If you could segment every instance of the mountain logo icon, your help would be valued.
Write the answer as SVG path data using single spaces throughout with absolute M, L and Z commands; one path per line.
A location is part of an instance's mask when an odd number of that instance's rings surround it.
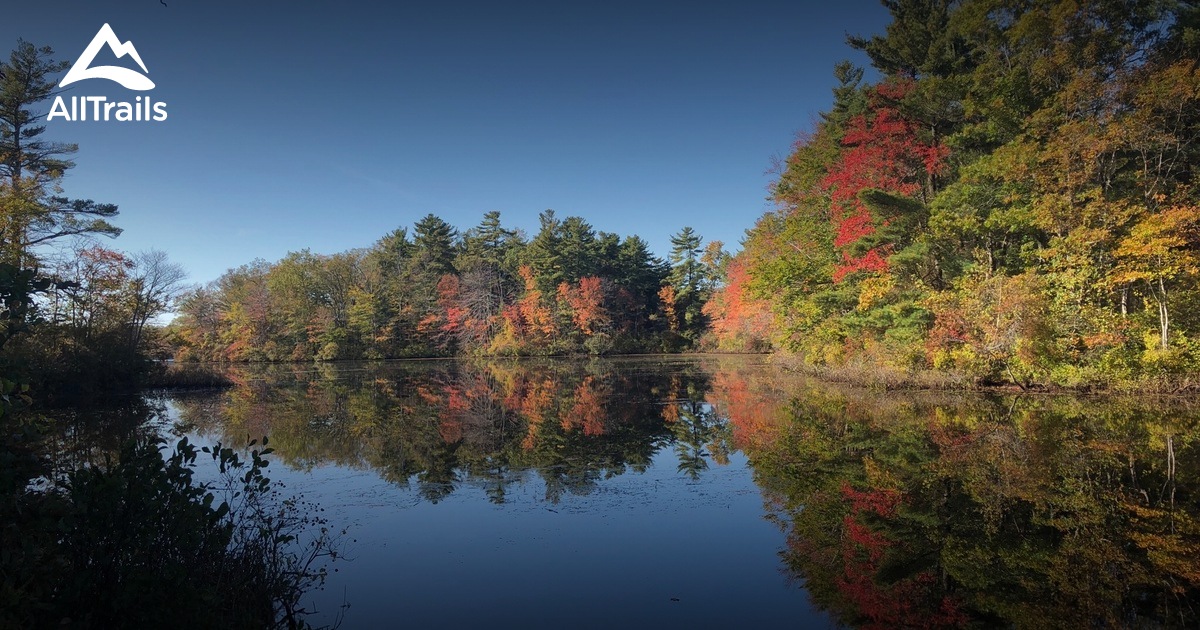
M 130 90 L 144 91 L 153 89 L 156 85 L 146 76 L 128 68 L 107 65 L 91 66 L 96 56 L 106 44 L 118 59 L 129 54 L 145 74 L 149 72 L 131 41 L 122 43 L 108 23 L 104 23 L 87 47 L 58 85 L 64 87 L 75 82 L 87 79 L 107 79 L 115 82 Z

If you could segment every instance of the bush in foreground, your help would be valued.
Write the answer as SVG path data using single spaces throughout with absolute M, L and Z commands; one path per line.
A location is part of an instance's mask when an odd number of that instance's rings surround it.
M 217 628 L 300 628 L 308 612 L 298 605 L 302 595 L 325 580 L 324 559 L 336 559 L 337 552 L 326 522 L 295 500 L 282 500 L 275 485 L 264 474 L 270 449 L 252 450 L 247 460 L 230 448 L 198 449 L 184 438 L 164 457 L 161 437 L 129 442 L 116 462 L 76 470 L 48 491 L 26 493 L 6 517 L 0 602 L 0 626 L 99 628 L 132 627 Z M 210 455 L 221 473 L 217 481 L 200 483 L 193 478 L 199 453 Z

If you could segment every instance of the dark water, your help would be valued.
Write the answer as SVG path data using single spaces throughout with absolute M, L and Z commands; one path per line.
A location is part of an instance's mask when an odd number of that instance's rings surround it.
M 277 367 L 235 371 L 233 390 L 166 398 L 155 426 L 212 443 L 268 434 L 276 451 L 275 478 L 324 508 L 332 524 L 347 527 L 349 562 L 337 562 L 324 590 L 305 598 L 327 623 L 344 611 L 344 627 L 761 627 L 1196 627 L 1200 622 L 1200 510 L 1197 491 L 1200 409 L 1185 400 L 947 395 L 866 391 L 798 378 L 756 357 L 519 362 L 420 362 L 374 365 Z

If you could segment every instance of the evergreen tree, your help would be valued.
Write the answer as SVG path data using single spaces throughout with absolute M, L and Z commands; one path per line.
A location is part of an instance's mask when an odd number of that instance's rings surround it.
M 551 208 L 539 214 L 540 228 L 525 250 L 524 261 L 532 270 L 539 289 L 545 294 L 552 294 L 556 289 L 557 285 L 565 279 L 562 248 L 563 232 L 562 223 Z
M 414 225 L 414 261 L 421 275 L 435 280 L 441 276 L 454 271 L 455 247 L 458 234 L 456 229 L 444 220 L 431 213 L 424 217 Z
M 65 69 L 70 64 L 52 61 L 53 50 L 47 47 L 38 48 L 20 39 L 8 61 L 0 65 L 0 244 L 0 260 L 19 266 L 31 266 L 37 263 L 32 249 L 60 238 L 81 235 L 117 236 L 122 231 L 105 221 L 118 213 L 117 206 L 86 200 L 73 200 L 59 195 L 59 184 L 66 171 L 75 165 L 67 157 L 77 152 L 77 145 L 47 141 L 41 138 L 46 126 L 37 123 L 44 115 L 34 109 L 53 94 L 55 82 L 50 76 Z
M 574 283 L 585 277 L 596 275 L 600 268 L 596 234 L 592 226 L 580 217 L 572 216 L 564 220 L 561 228 L 562 232 L 560 256 L 563 282 Z
M 481 263 L 497 270 L 506 269 L 511 262 L 510 253 L 521 244 L 516 232 L 502 227 L 499 211 L 489 211 L 484 216 L 479 225 L 466 231 L 463 238 L 460 262 L 456 265 L 460 270 L 465 271 Z
M 676 315 L 679 320 L 680 332 L 686 338 L 693 341 L 699 337 L 705 326 L 705 320 L 702 309 L 707 296 L 703 288 L 706 276 L 704 266 L 700 259 L 702 251 L 702 238 L 690 227 L 684 227 L 679 233 L 671 237 L 672 249 L 668 258 L 672 266 L 668 279 L 674 290 Z
M 413 243 L 409 240 L 406 228 L 399 228 L 380 239 L 372 250 L 371 257 L 380 270 L 381 274 L 386 278 L 399 277 L 406 268 L 414 252 Z

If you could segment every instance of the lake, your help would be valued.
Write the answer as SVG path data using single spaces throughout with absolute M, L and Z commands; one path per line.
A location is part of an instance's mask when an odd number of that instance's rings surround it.
M 305 596 L 317 625 L 343 617 L 343 628 L 496 626 L 561 627 L 799 626 L 804 627 L 1186 627 L 1200 625 L 1200 507 L 1197 491 L 1200 408 L 1189 400 L 873 391 L 809 379 L 775 368 L 765 356 L 512 361 L 440 361 L 240 367 L 229 370 L 237 385 L 229 390 L 150 397 L 121 409 L 81 414 L 63 443 L 80 458 L 124 433 L 149 428 L 212 444 L 268 435 L 275 451 L 271 477 L 319 507 L 332 526 L 348 530 L 343 543 L 348 560 L 334 563 L 324 589 Z

